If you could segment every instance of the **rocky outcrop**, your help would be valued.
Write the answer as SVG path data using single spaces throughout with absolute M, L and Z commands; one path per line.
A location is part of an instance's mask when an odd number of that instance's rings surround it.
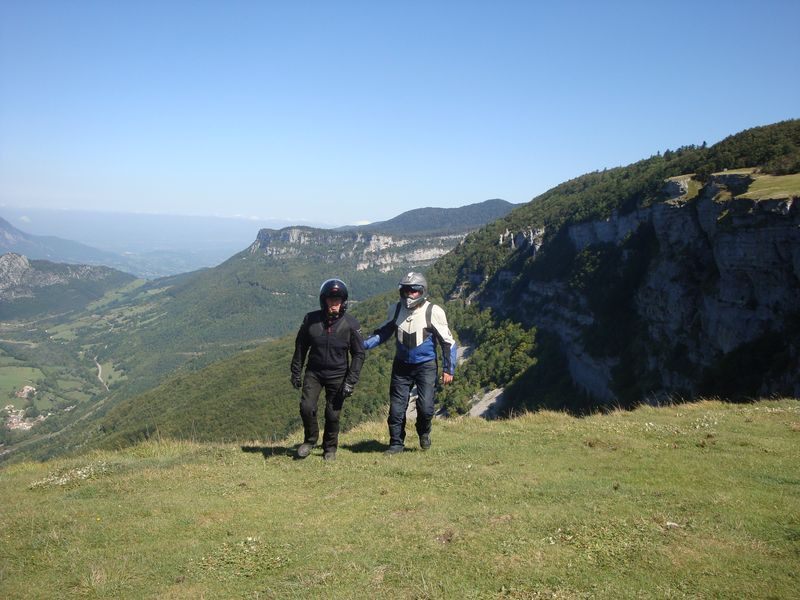
M 0 256 L 0 297 L 2 297 L 11 290 L 21 285 L 26 275 L 30 270 L 30 262 L 26 257 L 12 253 L 7 253 Z
M 650 381 L 649 392 L 637 401 L 658 400 L 671 396 L 691 397 L 709 390 L 702 385 L 707 373 L 735 352 L 791 329 L 791 323 L 800 318 L 800 198 L 791 197 L 754 200 L 740 197 L 752 180 L 748 174 L 725 174 L 713 177 L 694 199 L 685 202 L 686 186 L 674 181 L 669 200 L 622 215 L 615 213 L 608 219 L 570 225 L 566 233 L 576 253 L 604 245 L 620 250 L 616 273 L 639 261 L 645 265 L 630 290 L 631 303 L 626 318 L 635 324 L 622 352 L 605 352 L 587 341 L 606 316 L 595 311 L 590 297 L 594 291 L 571 288 L 566 271 L 563 279 L 541 281 L 534 278 L 525 282 L 515 306 L 502 306 L 504 281 L 511 279 L 495 274 L 492 291 L 484 290 L 481 300 L 533 325 L 557 333 L 575 385 L 605 404 L 620 401 L 621 381 Z M 758 394 L 800 394 L 800 340 L 785 340 L 787 366 L 773 374 L 764 375 Z M 646 236 L 652 242 L 647 250 L 629 245 L 632 236 Z M 505 243 L 516 235 L 505 231 L 499 242 Z M 618 341 L 606 336 L 607 347 L 616 347 Z
M 356 231 L 339 232 L 305 227 L 290 227 L 279 230 L 262 229 L 249 249 L 250 254 L 260 253 L 278 259 L 310 259 L 332 264 L 346 262 L 354 264 L 356 270 L 374 269 L 385 272 L 408 266 L 426 267 L 451 250 L 465 237 L 467 233 L 422 237 L 400 237 L 377 233 L 367 233 Z
M 16 299 L 34 297 L 39 289 L 79 280 L 88 281 L 97 281 L 105 279 L 114 271 L 108 268 L 83 265 L 72 265 L 51 263 L 47 261 L 30 261 L 27 257 L 13 253 L 7 253 L 0 256 L 0 301 L 12 301 Z
M 689 190 L 689 176 L 681 176 L 668 179 L 663 186 L 663 194 L 669 199 L 676 199 L 685 196 Z

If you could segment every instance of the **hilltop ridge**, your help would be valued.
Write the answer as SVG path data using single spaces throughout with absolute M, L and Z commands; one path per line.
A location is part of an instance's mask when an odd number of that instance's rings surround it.
M 388 220 L 362 225 L 343 228 L 366 232 L 370 231 L 405 236 L 415 235 L 456 233 L 479 228 L 484 225 L 504 216 L 518 206 L 502 199 L 491 199 L 478 203 L 472 204 L 457 208 L 445 208 L 427 207 L 410 210 Z

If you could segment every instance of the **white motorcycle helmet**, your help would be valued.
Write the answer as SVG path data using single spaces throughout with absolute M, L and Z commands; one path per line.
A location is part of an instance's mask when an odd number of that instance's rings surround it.
M 407 309 L 411 309 L 424 303 L 427 298 L 428 292 L 428 287 L 426 279 L 421 273 L 413 272 L 409 272 L 399 281 L 398 288 L 401 300 Z M 412 298 L 407 295 L 411 291 L 419 291 L 420 295 L 416 298 Z

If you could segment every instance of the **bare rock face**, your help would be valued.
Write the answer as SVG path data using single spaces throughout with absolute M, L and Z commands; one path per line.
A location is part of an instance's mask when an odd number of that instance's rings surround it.
M 262 253 L 276 259 L 292 259 L 315 260 L 327 263 L 336 264 L 346 261 L 352 262 L 357 270 L 376 269 L 384 273 L 406 265 L 427 266 L 451 250 L 463 240 L 466 234 L 453 234 L 425 237 L 407 238 L 377 233 L 365 233 L 354 231 L 339 232 L 305 227 L 291 227 L 278 230 L 262 229 L 248 251 L 252 254 Z
M 13 285 L 21 281 L 25 274 L 30 268 L 30 262 L 26 257 L 13 253 L 8 253 L 0 256 L 0 285 L 0 289 Z
M 30 271 L 30 262 L 26 257 L 12 253 L 8 253 L 0 256 L 0 300 L 11 300 L 18 297 L 32 296 L 33 294 L 24 292 L 25 286 L 22 284 L 25 282 Z
M 62 285 L 73 280 L 86 280 L 90 281 L 101 280 L 108 276 L 113 270 L 106 267 L 99 267 L 83 265 L 71 265 L 51 263 L 47 261 L 30 261 L 27 257 L 13 253 L 6 253 L 0 257 L 0 300 L 11 301 L 16 299 L 34 297 L 38 289 L 56 285 Z
M 663 192 L 668 199 L 674 199 L 679 198 L 687 194 L 688 190 L 688 176 L 684 177 L 671 178 L 664 184 Z
M 701 383 L 707 371 L 729 353 L 772 335 L 781 335 L 800 314 L 800 197 L 754 200 L 737 197 L 751 182 L 749 175 L 725 174 L 713 177 L 692 201 L 670 200 L 623 215 L 614 214 L 608 219 L 570 225 L 566 233 L 576 253 L 597 247 L 616 248 L 620 255 L 616 267 L 622 271 L 637 260 L 645 265 L 629 292 L 631 300 L 626 319 L 636 323 L 630 342 L 636 351 L 609 351 L 587 342 L 595 325 L 605 317 L 594 310 L 592 290 L 578 291 L 563 279 L 545 281 L 529 280 L 522 293 L 522 303 L 502 307 L 504 277 L 495 274 L 493 289 L 484 291 L 481 301 L 558 335 L 574 384 L 596 399 L 608 403 L 618 402 L 619 376 L 627 372 L 628 380 L 649 377 L 655 398 L 641 397 L 639 402 L 673 396 L 691 397 L 703 392 Z M 791 351 L 784 370 L 766 378 L 758 394 L 800 394 L 800 340 L 786 340 Z M 627 239 L 645 232 L 651 242 L 650 251 L 627 246 Z M 684 194 L 686 188 L 673 181 L 675 197 Z M 606 331 L 605 343 L 615 336 Z
M 779 202 L 733 201 L 720 203 L 705 195 L 695 206 L 675 207 L 660 204 L 654 211 L 655 232 L 659 243 L 659 253 L 637 294 L 635 306 L 638 314 L 647 325 L 649 336 L 654 342 L 649 354 L 665 385 L 683 379 L 681 388 L 690 394 L 697 391 L 695 383 L 700 368 L 710 366 L 717 358 L 759 338 L 770 331 L 781 332 L 800 304 L 800 207 L 796 200 L 789 199 Z M 665 353 L 658 348 L 682 348 L 688 363 L 697 367 L 682 376 L 670 371 Z M 800 387 L 793 393 L 800 395 Z M 699 226 L 705 220 L 706 228 Z

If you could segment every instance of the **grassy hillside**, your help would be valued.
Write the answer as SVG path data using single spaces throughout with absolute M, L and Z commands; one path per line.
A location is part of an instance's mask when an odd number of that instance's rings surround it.
M 466 419 L 435 422 L 432 451 L 412 450 L 391 458 L 381 454 L 387 442 L 384 423 L 367 423 L 342 436 L 338 461 L 324 464 L 317 449 L 305 462 L 292 459 L 299 434 L 278 442 L 253 441 L 234 445 L 206 445 L 191 442 L 153 441 L 122 451 L 93 453 L 67 460 L 11 465 L 0 470 L 0 489 L 4 502 L 0 551 L 0 593 L 1 597 L 323 598 L 694 598 L 794 598 L 800 585 L 797 562 L 800 551 L 800 401 L 785 400 L 739 405 L 706 402 L 659 409 L 647 408 L 579 419 L 547 411 L 497 423 Z

